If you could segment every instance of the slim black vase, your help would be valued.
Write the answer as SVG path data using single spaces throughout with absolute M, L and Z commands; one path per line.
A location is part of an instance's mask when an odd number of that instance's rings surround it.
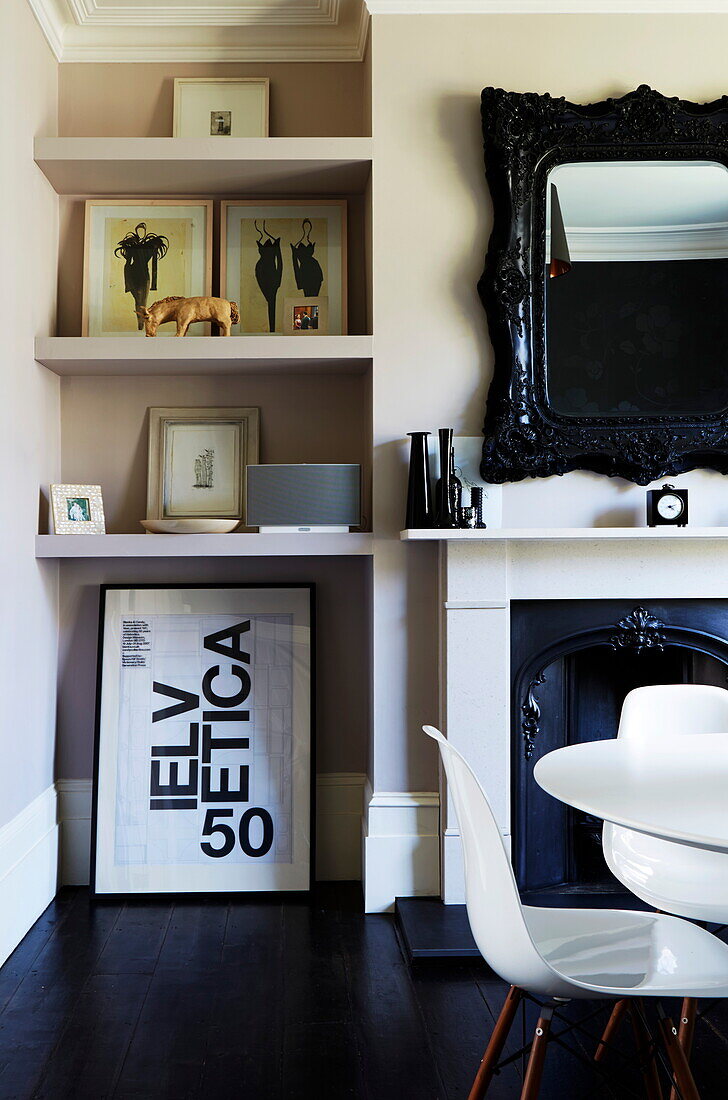
M 428 448 L 427 440 L 430 432 L 412 432 L 408 434 L 411 439 L 408 490 L 405 525 L 406 529 L 431 529 L 434 519 Z
M 435 499 L 435 528 L 442 529 L 454 529 L 458 527 L 458 519 L 455 507 L 453 488 L 453 447 L 452 443 L 453 433 L 453 428 L 443 428 L 438 431 L 439 439 L 440 476 L 436 486 Z

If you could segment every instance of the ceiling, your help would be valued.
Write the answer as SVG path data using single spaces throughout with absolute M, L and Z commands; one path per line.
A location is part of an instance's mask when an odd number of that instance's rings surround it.
M 59 62 L 181 61 L 360 61 L 364 56 L 369 16 L 364 0 L 28 0 Z
M 188 61 L 362 61 L 370 15 L 395 14 L 457 14 L 696 13 L 728 13 L 728 0 L 28 0 L 59 62 Z

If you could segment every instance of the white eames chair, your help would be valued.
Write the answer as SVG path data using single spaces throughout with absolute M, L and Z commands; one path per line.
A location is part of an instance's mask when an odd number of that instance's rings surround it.
M 614 876 L 641 900 L 661 911 L 701 921 L 728 924 L 728 855 L 649 836 L 605 821 L 602 838 L 605 860 Z M 667 744 L 671 737 L 719 733 L 728 734 L 728 690 L 714 686 L 687 684 L 638 687 L 626 696 L 621 712 L 618 737 L 654 746 L 655 755 L 668 751 Z M 688 1056 L 690 1051 L 696 1012 L 695 998 L 687 998 L 682 1006 L 679 1040 Z M 665 791 L 666 799 L 680 799 L 680 790 Z M 613 1033 L 620 1019 L 616 1009 L 609 1026 Z
M 511 987 L 469 1095 L 469 1100 L 479 1100 L 487 1093 L 520 1002 L 526 994 L 544 999 L 531 1048 L 520 1100 L 534 1100 L 538 1096 L 551 1021 L 559 1002 L 576 998 L 624 1001 L 629 1005 L 640 1048 L 647 1092 L 653 1098 L 661 1095 L 651 1044 L 640 1003 L 641 998 L 699 997 L 728 998 L 728 947 L 701 928 L 671 915 L 628 911 L 523 907 L 508 856 L 484 791 L 466 761 L 433 726 L 422 727 L 438 744 L 460 830 L 464 853 L 467 914 L 475 941 L 486 962 Z M 698 1093 L 674 1028 L 658 1004 L 661 1031 L 676 1084 L 683 1100 L 698 1100 Z

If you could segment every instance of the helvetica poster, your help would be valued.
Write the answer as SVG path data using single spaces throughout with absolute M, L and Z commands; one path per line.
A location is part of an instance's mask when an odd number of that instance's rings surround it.
M 310 882 L 311 672 L 311 589 L 307 586 L 271 588 L 106 588 L 103 620 L 96 786 L 95 889 L 98 894 L 284 890 L 307 890 Z

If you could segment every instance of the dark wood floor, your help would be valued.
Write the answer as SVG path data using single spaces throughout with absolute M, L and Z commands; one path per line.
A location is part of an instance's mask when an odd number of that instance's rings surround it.
M 4 1100 L 34 1098 L 173 1100 L 271 1100 L 316 1097 L 320 1100 L 464 1100 L 505 989 L 478 961 L 405 964 L 391 917 L 362 915 L 360 891 L 355 886 L 320 886 L 307 902 L 249 902 L 92 904 L 85 890 L 65 890 L 44 914 L 0 972 L 0 1097 Z M 622 1070 L 617 1055 L 610 1058 L 610 1081 L 604 1082 L 579 1062 L 555 1048 L 549 1054 L 542 1100 L 624 1100 L 638 1084 L 632 1069 Z M 721 1007 L 698 1029 L 696 1074 L 704 1100 L 728 1098 L 728 1011 Z M 518 1098 L 521 1068 L 514 1063 L 494 1081 L 488 1100 Z M 581 1049 L 590 1054 L 592 1042 L 584 1037 Z

